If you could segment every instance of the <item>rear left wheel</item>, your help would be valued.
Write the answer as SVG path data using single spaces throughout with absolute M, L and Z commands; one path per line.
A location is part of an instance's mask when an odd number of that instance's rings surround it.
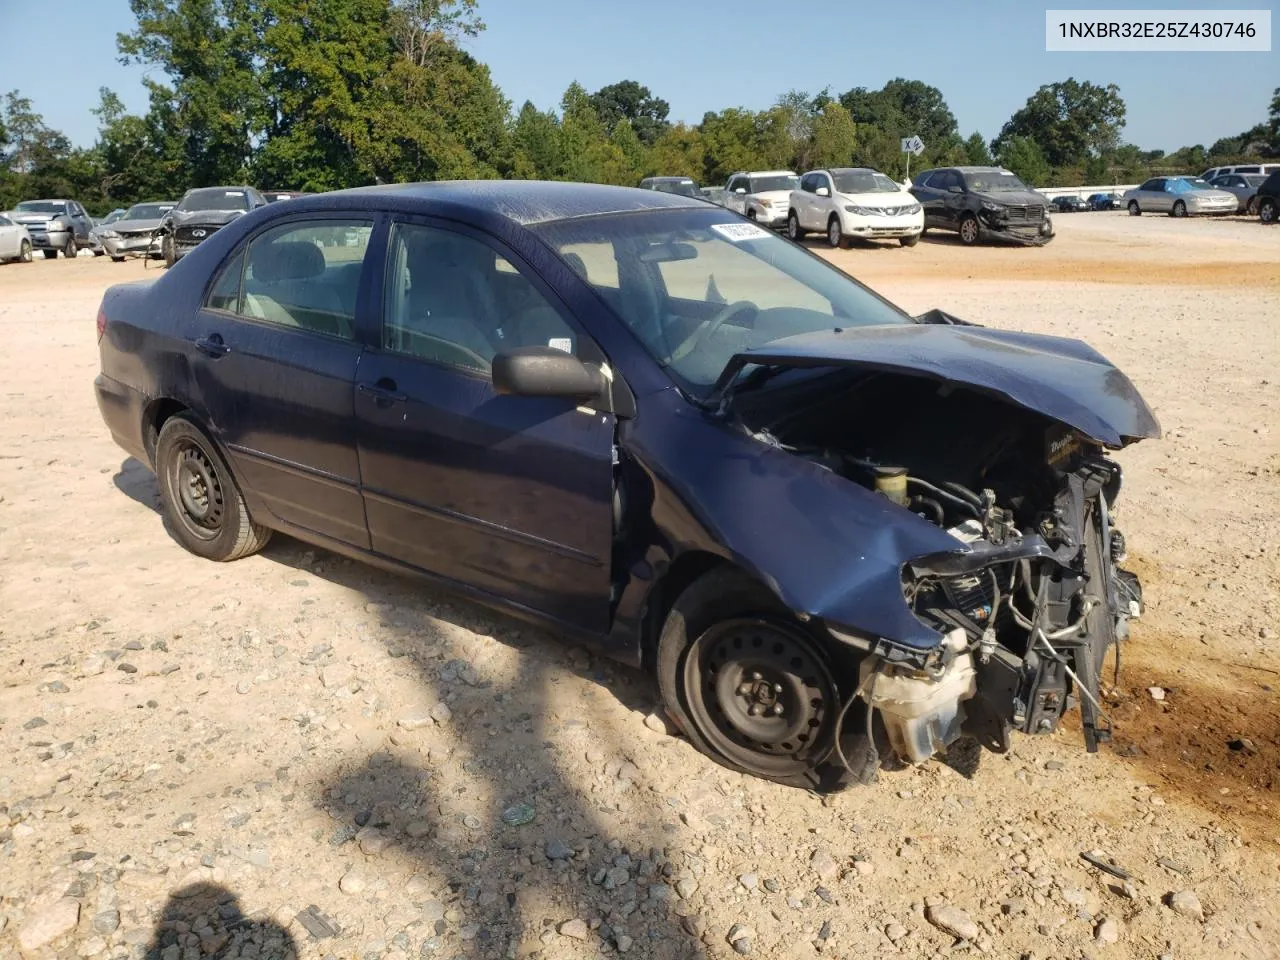
M 1257 212 L 1257 197 L 1250 197 L 1247 203 L 1244 212 L 1246 216 L 1254 216 Z
M 840 700 L 828 651 L 792 617 L 767 589 L 735 570 L 725 569 L 710 572 L 692 584 L 674 603 L 658 641 L 657 662 L 658 681 L 667 708 L 694 745 L 717 762 L 742 772 L 791 785 L 812 788 L 822 780 L 819 771 L 831 751 Z
M 63 254 L 66 259 L 75 259 L 78 254 L 78 248 L 77 248 L 74 236 L 69 236 L 66 244 L 63 249 Z
M 242 558 L 260 550 L 270 538 L 271 531 L 250 518 L 242 495 L 224 460 L 211 441 L 195 422 L 183 415 L 175 415 L 164 423 L 156 444 L 155 463 L 164 514 L 172 533 L 182 546 L 196 555 L 218 561 L 228 561 Z
M 1131 216 L 1141 216 L 1141 211 L 1140 206 L 1136 200 L 1131 200 L 1128 204 L 1127 210 Z
M 1174 204 L 1171 210 L 1171 216 L 1178 218 L 1187 217 L 1187 208 L 1185 202 L 1181 200 L 1177 200 Z

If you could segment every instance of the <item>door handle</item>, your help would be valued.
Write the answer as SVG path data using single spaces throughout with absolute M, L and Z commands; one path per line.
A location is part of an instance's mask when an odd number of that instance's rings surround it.
M 396 382 L 389 378 L 384 377 L 373 383 L 363 382 L 357 384 L 357 390 L 370 395 L 379 403 L 405 402 L 408 398 L 405 394 L 398 392 Z
M 194 345 L 200 352 L 213 359 L 218 359 L 230 352 L 230 348 L 224 341 L 220 334 L 214 333 L 206 337 L 200 338 L 194 341 Z

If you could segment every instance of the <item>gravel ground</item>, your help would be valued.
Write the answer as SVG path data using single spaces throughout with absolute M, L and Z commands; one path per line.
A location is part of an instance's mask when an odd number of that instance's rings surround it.
M 187 555 L 163 532 L 153 477 L 110 443 L 93 403 L 94 311 L 108 283 L 148 276 L 143 266 L 84 257 L 0 268 L 0 805 L 0 956 L 76 958 L 477 957 L 934 957 L 974 951 L 996 958 L 1280 957 L 1280 826 L 1277 821 L 1280 708 L 1280 334 L 1280 232 L 1252 223 L 1083 214 L 1058 217 L 1059 238 L 1046 248 L 968 248 L 932 235 L 914 249 L 862 248 L 823 254 L 914 311 L 936 306 L 981 323 L 1083 337 L 1126 370 L 1154 405 L 1167 436 L 1121 453 L 1127 481 L 1119 512 L 1150 601 L 1106 702 L 1118 725 L 1115 743 L 1087 756 L 1074 724 L 1047 738 L 1018 738 L 1007 756 L 986 755 L 971 777 L 939 763 L 883 775 L 878 784 L 824 799 L 725 772 L 661 729 L 649 680 L 521 623 L 281 537 L 258 557 L 218 566 Z M 1104 873 L 1080 857 L 1091 850 L 1127 870 L 1129 881 Z

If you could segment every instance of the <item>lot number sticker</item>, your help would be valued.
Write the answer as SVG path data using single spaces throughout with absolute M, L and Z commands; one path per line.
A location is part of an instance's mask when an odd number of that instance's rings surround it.
M 710 226 L 712 230 L 731 242 L 737 243 L 767 237 L 769 232 L 756 225 L 749 223 L 730 223 L 726 224 L 714 224 Z

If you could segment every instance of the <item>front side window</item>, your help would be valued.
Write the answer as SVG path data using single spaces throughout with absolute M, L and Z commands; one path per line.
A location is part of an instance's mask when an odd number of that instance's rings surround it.
M 390 243 L 384 300 L 383 347 L 389 350 L 487 375 L 494 355 L 521 346 L 545 346 L 576 353 L 578 335 L 519 268 L 482 241 L 448 230 L 416 224 L 397 224 Z
M 911 323 L 910 318 L 835 268 L 767 230 L 715 210 L 669 210 L 638 214 L 608 215 L 549 223 L 536 228 L 567 261 L 572 255 L 585 265 L 585 278 L 678 384 L 696 395 L 706 394 L 734 353 L 788 336 L 842 326 Z M 596 284 L 597 275 L 617 276 L 616 287 Z
M 260 233 L 224 268 L 205 303 L 208 308 L 230 311 L 251 319 L 346 339 L 354 337 L 355 309 L 361 275 L 373 222 L 356 220 L 295 221 Z
M 1159 179 L 1151 179 L 1142 184 L 1139 189 L 1143 191 L 1160 192 L 1163 190 L 1163 181 Z

